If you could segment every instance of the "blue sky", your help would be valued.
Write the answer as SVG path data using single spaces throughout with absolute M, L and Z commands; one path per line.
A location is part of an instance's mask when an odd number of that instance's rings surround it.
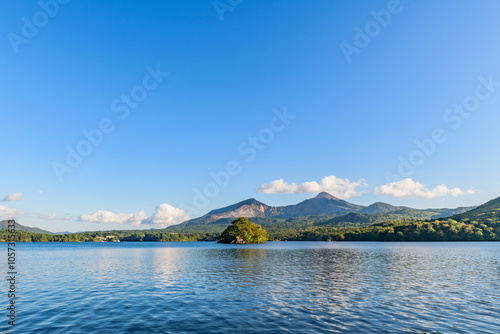
M 498 41 L 500 2 L 484 1 L 479 7 L 474 1 L 280 1 L 167 1 L 117 1 L 97 2 L 44 0 L 40 1 L 4 2 L 0 5 L 0 96 L 4 139 L 1 147 L 0 186 L 0 218 L 16 217 L 21 224 L 57 231 L 70 231 L 162 227 L 252 197 L 271 205 L 293 204 L 315 195 L 315 191 L 325 190 L 354 203 L 367 205 L 377 201 L 420 208 L 478 205 L 500 195 L 498 186 L 500 101 L 500 45 Z M 87 154 L 72 167 L 67 164 L 67 148 Z M 221 179 L 218 185 L 211 179 L 210 172 L 230 177 Z M 82 131 L 93 133 L 95 144 L 90 143 Z M 198 190 L 206 200 L 193 201 Z M 427 144 L 421 149 L 415 141 Z

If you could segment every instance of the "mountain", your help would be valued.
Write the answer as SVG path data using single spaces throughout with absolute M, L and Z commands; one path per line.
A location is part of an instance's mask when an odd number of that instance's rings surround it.
M 374 213 L 360 213 L 366 210 L 363 209 L 358 212 L 352 212 L 344 215 L 336 216 L 330 219 L 314 223 L 315 226 L 334 227 L 342 227 L 365 226 L 383 222 L 394 221 L 411 220 L 428 221 L 443 217 L 450 217 L 453 213 L 446 215 L 443 212 L 453 212 L 455 213 L 462 212 L 463 208 L 453 209 L 437 209 L 419 210 L 410 208 L 390 206 L 396 209 L 394 211 L 390 211 Z
M 176 226 L 188 226 L 202 224 L 209 224 L 223 219 L 244 217 L 251 218 L 255 217 L 270 218 L 289 218 L 302 216 L 341 214 L 357 211 L 365 207 L 353 204 L 337 198 L 325 192 L 324 192 L 311 199 L 308 199 L 295 205 L 275 207 L 269 206 L 252 198 L 226 207 L 214 210 L 199 218 L 193 219 Z
M 274 217 L 281 218 L 289 218 L 294 217 L 327 214 L 325 215 L 342 214 L 350 212 L 356 212 L 364 208 L 364 206 L 353 204 L 335 197 L 325 192 L 322 192 L 315 197 L 296 204 L 278 208 L 279 214 Z
M 371 225 L 380 221 L 377 216 L 377 214 L 363 214 L 355 212 L 351 212 L 344 215 L 337 216 L 331 219 L 314 224 L 315 226 L 330 227 L 358 226 L 366 226 Z
M 436 219 L 445 218 L 464 213 L 474 209 L 478 207 L 477 206 L 474 206 L 470 207 L 460 207 L 453 209 L 442 208 L 440 209 L 426 209 L 422 211 L 432 211 L 436 213 L 432 217 L 432 219 Z
M 250 217 L 266 217 L 272 215 L 276 208 L 271 207 L 252 198 L 229 206 L 211 211 L 202 217 L 190 220 L 179 225 L 188 226 L 194 224 L 208 224 L 221 219 L 229 218 Z
M 167 228 L 171 232 L 187 232 L 204 233 L 221 232 L 234 220 L 240 217 L 252 218 L 252 221 L 262 226 L 266 229 L 281 228 L 302 228 L 308 226 L 365 226 L 375 223 L 393 220 L 406 220 L 410 219 L 429 220 L 452 216 L 474 208 L 463 207 L 454 209 L 430 209 L 422 210 L 399 206 L 394 206 L 380 201 L 367 207 L 342 200 L 326 192 L 322 192 L 315 197 L 293 205 L 275 207 L 267 205 L 252 198 L 229 206 L 211 211 L 202 217 L 190 220 Z
M 487 219 L 496 220 L 500 218 L 500 197 L 492 200 L 488 202 L 469 211 L 451 216 L 451 219 L 459 221 L 464 220 L 468 220 L 472 221 L 474 220 L 478 220 L 482 221 Z
M 386 203 L 381 202 L 377 202 L 373 204 L 360 210 L 359 209 L 359 213 L 365 214 L 369 214 L 384 213 L 396 211 L 402 209 L 402 207 L 399 207 L 391 205 Z
M 44 230 L 34 227 L 22 226 L 24 225 L 19 224 L 16 222 L 15 224 L 17 232 L 18 231 L 23 231 L 35 233 L 54 234 L 54 233 Z M 8 229 L 8 221 L 6 220 L 2 221 L 0 221 L 0 230 L 4 229 Z

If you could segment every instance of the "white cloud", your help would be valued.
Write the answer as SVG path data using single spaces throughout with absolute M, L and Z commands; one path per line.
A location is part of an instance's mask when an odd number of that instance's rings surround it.
M 298 187 L 295 183 L 289 184 L 282 179 L 278 179 L 280 180 L 275 180 L 268 184 L 263 184 L 258 188 L 254 191 L 261 193 L 284 194 L 291 193 L 295 193 L 298 191 Z
M 157 206 L 154 213 L 149 218 L 142 209 L 138 214 L 118 213 L 112 213 L 114 212 L 100 210 L 92 214 L 86 214 L 79 217 L 78 220 L 84 222 L 110 223 L 125 224 L 136 226 L 147 224 L 153 224 L 159 227 L 165 227 L 178 224 L 189 219 L 184 210 L 176 208 L 166 203 Z
M 426 199 L 432 199 L 436 197 L 444 196 L 449 194 L 456 197 L 475 193 L 477 191 L 471 188 L 471 189 L 464 191 L 458 188 L 449 188 L 443 184 L 438 186 L 431 190 L 430 190 L 424 185 L 419 182 L 416 182 L 409 178 L 404 179 L 404 180 L 387 184 L 375 189 L 372 193 L 379 195 L 387 195 L 399 198 L 411 198 L 418 197 Z
M 166 203 L 157 206 L 154 214 L 142 222 L 144 224 L 154 224 L 158 226 L 165 227 L 178 224 L 183 222 L 189 219 L 189 218 L 186 214 L 185 210 L 179 209 L 172 206 Z
M 0 205 L 0 220 L 4 220 L 8 219 L 17 218 L 24 215 L 24 213 L 16 209 L 10 208 L 3 206 Z
M 96 213 L 83 215 L 78 218 L 79 221 L 86 222 L 108 223 L 127 224 L 136 226 L 140 225 L 141 221 L 147 218 L 146 214 L 143 210 L 136 214 L 118 213 L 118 214 L 108 211 L 98 210 Z
M 14 201 L 18 201 L 22 200 L 22 193 L 11 193 L 13 194 L 9 194 L 1 201 L 3 202 Z
M 268 184 L 264 184 L 255 190 L 256 192 L 272 194 L 291 194 L 327 192 L 337 197 L 346 199 L 351 197 L 360 196 L 362 192 L 357 191 L 356 188 L 361 187 L 366 187 L 367 183 L 363 179 L 353 182 L 349 181 L 349 179 L 343 179 L 333 175 L 324 177 L 320 182 L 313 181 L 300 184 L 293 183 L 289 184 L 282 179 L 275 180 Z
M 21 217 L 35 217 L 40 219 L 49 221 L 54 220 L 63 220 L 61 221 L 73 220 L 74 218 L 69 215 L 59 216 L 55 213 L 48 215 L 44 215 L 33 212 L 24 212 L 13 208 L 9 208 L 5 206 L 0 206 L 0 220 L 11 219 L 17 219 Z
M 50 220 L 48 221 L 55 220 L 64 220 L 62 221 L 68 220 L 72 220 L 73 218 L 68 215 L 64 216 L 59 216 L 55 213 L 48 215 L 38 215 L 38 218 L 45 220 Z

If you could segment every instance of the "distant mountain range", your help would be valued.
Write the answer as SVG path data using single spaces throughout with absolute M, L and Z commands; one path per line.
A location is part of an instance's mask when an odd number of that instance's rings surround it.
M 20 234 L 18 241 L 96 241 L 98 236 L 102 238 L 111 233 L 123 241 L 213 241 L 215 236 L 220 233 L 237 217 L 244 214 L 252 214 L 251 221 L 262 226 L 274 240 L 319 241 L 481 241 L 500 241 L 500 197 L 477 207 L 464 207 L 453 209 L 435 209 L 419 210 L 414 208 L 393 206 L 385 203 L 375 203 L 367 207 L 353 204 L 338 199 L 330 195 L 322 193 L 316 197 L 291 206 L 270 207 L 253 199 L 241 202 L 225 208 L 214 210 L 202 217 L 166 229 L 152 230 L 124 230 L 92 232 L 58 235 L 39 229 L 16 224 L 17 230 L 31 232 Z M 0 241 L 8 241 L 7 221 L 0 221 Z M 289 217 L 295 214 L 310 214 L 318 214 Z M 45 233 L 45 236 L 35 233 Z
M 28 232 L 37 233 L 54 234 L 54 233 L 44 230 L 34 227 L 30 227 L 19 224 L 16 222 L 15 224 L 17 232 L 18 231 L 24 231 Z M 2 221 L 0 221 L 0 230 L 4 229 L 8 229 L 8 221 L 6 220 Z
M 207 230 L 208 225 L 216 226 L 221 225 L 226 226 L 234 219 L 241 217 L 256 218 L 265 225 L 269 225 L 274 221 L 287 220 L 289 221 L 299 217 L 307 218 L 319 225 L 331 225 L 335 223 L 355 224 L 366 225 L 386 220 L 411 219 L 434 219 L 446 217 L 466 212 L 476 207 L 461 207 L 453 209 L 427 209 L 423 210 L 400 206 L 394 206 L 383 202 L 379 202 L 366 206 L 354 204 L 338 198 L 326 192 L 322 192 L 315 197 L 293 205 L 273 207 L 258 201 L 252 198 L 229 206 L 211 211 L 205 215 L 168 228 L 178 231 L 190 231 Z
M 269 206 L 252 198 L 229 206 L 211 211 L 202 217 L 182 223 L 186 225 L 195 224 L 208 224 L 215 221 L 226 218 L 253 217 L 282 218 L 287 218 L 312 215 L 325 214 L 338 214 L 350 212 L 357 212 L 365 207 L 353 204 L 337 198 L 327 193 L 321 193 L 314 198 L 309 199 L 295 205 L 282 206 L 278 207 Z
M 383 222 L 403 220 L 432 220 L 450 217 L 456 220 L 472 220 L 497 219 L 497 215 L 500 214 L 500 197 L 478 207 L 460 207 L 452 209 L 445 208 L 431 209 L 417 209 L 404 206 L 396 206 L 378 201 L 368 206 L 357 205 L 340 199 L 323 191 L 315 197 L 293 205 L 273 207 L 253 199 L 249 199 L 229 206 L 211 211 L 205 215 L 167 228 L 166 232 L 193 233 L 220 233 L 234 220 L 240 217 L 246 217 L 270 231 L 274 231 L 286 229 L 298 229 L 316 226 L 321 227 L 345 227 L 366 226 Z M 37 233 L 56 234 L 39 228 L 24 226 L 16 223 L 17 230 Z M 7 229 L 7 221 L 0 221 L 0 229 Z M 63 232 L 57 234 L 69 234 L 69 232 Z

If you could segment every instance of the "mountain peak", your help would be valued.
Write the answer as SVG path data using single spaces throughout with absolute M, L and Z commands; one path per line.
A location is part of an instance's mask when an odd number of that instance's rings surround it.
M 324 198 L 330 200 L 334 200 L 339 201 L 340 199 L 326 192 L 322 192 L 318 194 L 315 198 Z
M 366 214 L 387 213 L 403 209 L 403 207 L 399 207 L 395 206 L 382 202 L 376 202 L 359 211 L 360 213 L 365 214 Z
M 242 207 L 247 206 L 254 207 L 258 207 L 262 206 L 263 207 L 267 207 L 267 205 L 258 201 L 254 198 L 251 198 L 223 208 L 213 210 L 209 212 L 206 216 L 211 215 L 216 215 L 237 210 Z
M 241 206 L 244 205 L 265 205 L 265 204 L 259 201 L 254 198 L 249 198 L 251 199 L 248 199 L 238 203 L 237 204 Z

